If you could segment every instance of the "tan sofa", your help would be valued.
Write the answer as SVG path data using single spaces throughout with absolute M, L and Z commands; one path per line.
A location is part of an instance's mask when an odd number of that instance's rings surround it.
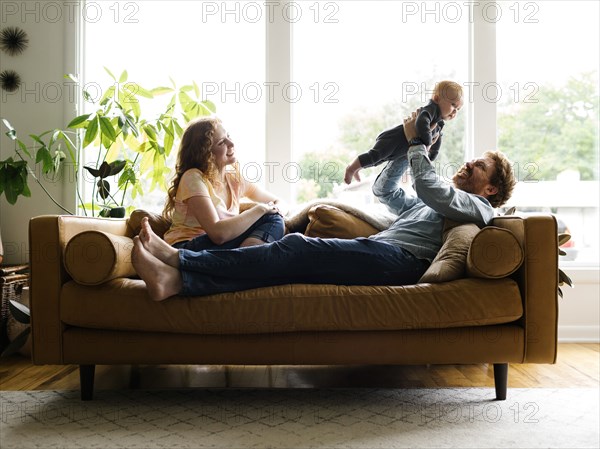
M 126 219 L 102 219 L 67 216 L 42 216 L 30 221 L 32 338 L 32 357 L 35 364 L 79 364 L 82 399 L 92 399 L 95 365 L 132 364 L 347 365 L 494 364 L 496 399 L 506 399 L 508 363 L 555 363 L 557 347 L 557 303 L 558 269 L 557 228 L 555 219 L 549 215 L 522 218 L 515 216 L 495 218 L 492 229 L 516 237 L 520 259 L 510 277 L 498 272 L 497 255 L 507 251 L 493 241 L 474 249 L 476 239 L 470 242 L 469 254 L 464 253 L 460 279 L 444 282 L 424 282 L 409 286 L 286 285 L 204 297 L 174 297 L 162 302 L 153 302 L 148 298 L 144 283 L 133 275 L 129 258 L 134 231 Z M 347 237 L 348 225 L 340 221 L 340 212 L 318 207 L 311 216 L 307 234 L 329 236 L 339 227 Z M 469 261 L 478 251 L 487 254 L 488 269 L 470 266 Z M 110 236 L 107 246 L 92 242 L 74 245 L 85 236 Z M 444 268 L 453 262 L 441 259 L 434 265 Z M 359 233 L 369 233 L 364 225 Z

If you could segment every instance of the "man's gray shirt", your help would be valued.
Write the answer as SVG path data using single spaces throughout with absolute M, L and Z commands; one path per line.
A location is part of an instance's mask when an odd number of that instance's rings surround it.
M 424 144 L 410 147 L 407 159 L 403 158 L 390 161 L 378 177 L 373 186 L 373 193 L 388 209 L 398 217 L 388 229 L 369 238 L 396 245 L 412 253 L 415 257 L 432 261 L 442 246 L 442 236 L 445 218 L 460 222 L 470 222 L 482 227 L 490 223 L 494 216 L 494 209 L 484 197 L 462 191 L 442 181 L 436 173 L 426 153 Z M 408 195 L 399 186 L 399 182 L 410 164 L 417 196 Z

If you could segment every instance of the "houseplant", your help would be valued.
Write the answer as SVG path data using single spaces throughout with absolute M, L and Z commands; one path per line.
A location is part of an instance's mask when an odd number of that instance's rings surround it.
M 65 163 L 73 164 L 77 173 L 78 184 L 76 189 L 79 214 L 96 216 L 124 216 L 126 209 L 133 209 L 129 202 L 138 196 L 157 187 L 164 188 L 170 170 L 166 164 L 167 159 L 181 137 L 185 123 L 197 117 L 213 114 L 217 109 L 212 102 L 200 100 L 200 91 L 196 83 L 179 87 L 171 79 L 171 87 L 160 87 L 145 89 L 135 83 L 129 82 L 127 71 L 123 71 L 118 79 L 105 67 L 112 81 L 99 99 L 95 99 L 86 89 L 82 89 L 83 100 L 93 105 L 93 111 L 73 118 L 64 129 L 55 129 L 29 135 L 33 144 L 28 146 L 20 137 L 7 119 L 2 120 L 8 131 L 6 135 L 15 142 L 14 155 L 0 162 L 0 195 L 4 194 L 9 204 L 15 204 L 20 196 L 31 196 L 28 181 L 30 176 L 39 184 L 50 199 L 66 213 L 74 214 L 55 200 L 35 174 L 34 168 L 38 165 L 44 175 L 54 177 Z M 78 82 L 74 75 L 65 75 L 73 81 Z M 82 196 L 81 186 L 87 187 Z

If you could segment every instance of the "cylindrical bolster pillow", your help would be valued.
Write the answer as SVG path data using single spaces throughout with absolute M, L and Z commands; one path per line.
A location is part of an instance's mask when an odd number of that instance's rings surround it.
M 65 249 L 64 261 L 66 270 L 76 282 L 85 285 L 97 285 L 119 277 L 130 277 L 136 274 L 131 261 L 131 253 L 133 246 L 133 241 L 130 237 L 116 235 L 106 232 L 93 230 L 81 232 L 73 237 L 68 243 Z
M 488 278 L 502 278 L 511 274 L 519 268 L 523 262 L 524 256 L 522 248 L 517 238 L 510 230 L 492 226 L 488 226 L 479 231 L 473 240 L 469 249 L 467 259 L 467 275 L 471 277 Z

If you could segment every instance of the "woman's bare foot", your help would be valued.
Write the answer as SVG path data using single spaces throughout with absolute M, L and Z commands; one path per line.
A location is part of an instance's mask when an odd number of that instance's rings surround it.
M 134 246 L 132 252 L 132 263 L 137 273 L 146 284 L 149 295 L 154 301 L 160 301 L 177 294 L 181 291 L 183 285 L 181 275 L 179 270 L 163 262 L 149 252 L 144 246 L 140 238 L 137 235 L 134 239 Z
M 143 217 L 141 224 L 141 229 L 139 235 L 140 240 L 146 250 L 161 261 L 168 265 L 175 268 L 179 268 L 179 259 L 178 250 L 170 245 L 157 235 L 155 234 L 150 225 L 147 217 Z

